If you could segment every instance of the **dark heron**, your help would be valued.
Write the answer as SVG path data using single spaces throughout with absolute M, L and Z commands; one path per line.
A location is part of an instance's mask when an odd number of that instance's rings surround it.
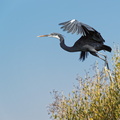
M 111 52 L 112 48 L 106 45 L 104 45 L 105 40 L 103 38 L 100 33 L 90 26 L 81 22 L 78 21 L 74 19 L 72 20 L 58 24 L 63 26 L 60 28 L 64 30 L 62 31 L 68 31 L 66 32 L 70 33 L 74 34 L 72 33 L 82 34 L 82 36 L 76 41 L 72 47 L 69 47 L 65 45 L 64 39 L 63 35 L 62 35 L 58 33 L 53 33 L 46 35 L 36 36 L 39 37 L 52 37 L 56 38 L 60 40 L 60 44 L 61 48 L 62 48 L 67 51 L 70 52 L 81 52 L 80 55 L 80 60 L 84 61 L 85 59 L 86 57 L 87 59 L 88 53 L 89 53 L 97 57 L 98 57 L 103 60 L 107 63 L 106 55 L 103 54 L 97 51 L 104 50 L 110 52 Z M 100 56 L 104 56 L 104 58 L 102 57 Z

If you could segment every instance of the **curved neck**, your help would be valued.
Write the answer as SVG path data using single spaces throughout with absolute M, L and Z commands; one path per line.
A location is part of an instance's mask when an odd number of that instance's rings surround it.
M 60 38 L 60 44 L 61 48 L 62 48 L 67 51 L 70 52 L 76 52 L 77 51 L 75 47 L 71 46 L 73 47 L 70 47 L 66 46 L 64 42 L 64 38 Z

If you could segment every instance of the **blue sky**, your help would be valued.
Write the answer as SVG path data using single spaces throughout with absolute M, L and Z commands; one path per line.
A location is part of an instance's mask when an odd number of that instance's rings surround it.
M 100 0 L 101 1 L 93 0 L 70 0 L 30 0 L 2 0 L 0 3 L 0 25 L 1 23 L 0 31 L 1 35 L 0 36 L 0 120 L 48 120 L 49 118 L 46 107 L 53 101 L 50 92 L 53 90 L 64 91 L 67 95 L 73 88 L 73 84 L 77 83 L 76 79 L 77 75 L 84 77 L 85 75 L 85 71 L 92 71 L 92 67 L 95 62 L 98 61 L 101 67 L 104 63 L 96 57 L 89 55 L 87 59 L 83 62 L 79 61 L 79 53 L 70 53 L 65 51 L 60 48 L 59 44 L 59 40 L 51 38 L 38 38 L 35 36 L 56 32 L 60 33 L 64 35 L 66 40 L 65 42 L 68 46 L 72 46 L 76 40 L 81 36 L 77 35 L 72 35 L 62 31 L 58 23 L 73 19 L 76 19 L 93 27 L 102 34 L 103 38 L 106 40 L 106 44 L 114 48 L 114 43 L 118 44 L 120 40 L 120 34 L 119 30 L 120 26 L 120 13 L 119 15 L 120 7 L 120 1 L 116 1 Z M 105 52 L 109 59 L 109 64 L 111 64 L 111 53 Z

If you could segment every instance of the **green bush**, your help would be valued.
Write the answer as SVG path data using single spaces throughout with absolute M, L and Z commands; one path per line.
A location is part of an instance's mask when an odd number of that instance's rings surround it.
M 50 114 L 50 118 L 54 120 L 120 120 L 120 53 L 119 49 L 116 49 L 113 58 L 113 69 L 111 70 L 109 70 L 104 66 L 102 70 L 100 71 L 96 65 L 95 74 L 95 75 L 91 77 L 87 74 L 85 78 L 84 79 L 80 77 L 77 78 L 78 82 L 78 85 L 74 87 L 74 90 L 67 96 L 65 96 L 62 92 L 54 91 L 53 92 L 54 99 L 53 103 L 48 106 L 48 113 Z

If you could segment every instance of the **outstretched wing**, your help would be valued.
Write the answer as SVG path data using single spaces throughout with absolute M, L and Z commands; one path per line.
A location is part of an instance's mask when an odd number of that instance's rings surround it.
M 88 25 L 78 21 L 74 19 L 72 20 L 58 24 L 63 26 L 60 28 L 64 30 L 62 31 L 68 31 L 66 32 L 70 33 L 74 34 L 72 33 L 82 34 L 82 36 L 88 36 L 93 38 L 91 39 L 95 39 L 93 40 L 100 42 L 104 42 L 104 40 L 100 34 L 100 33 L 95 30 L 95 29 Z
M 74 19 L 72 20 L 58 24 L 63 26 L 61 28 L 64 30 L 62 31 L 67 31 L 69 34 L 71 31 L 72 34 L 76 32 L 78 34 L 82 34 L 83 36 L 87 36 L 85 35 L 89 34 L 90 31 L 96 31 L 96 30 L 88 25 L 85 24 Z

